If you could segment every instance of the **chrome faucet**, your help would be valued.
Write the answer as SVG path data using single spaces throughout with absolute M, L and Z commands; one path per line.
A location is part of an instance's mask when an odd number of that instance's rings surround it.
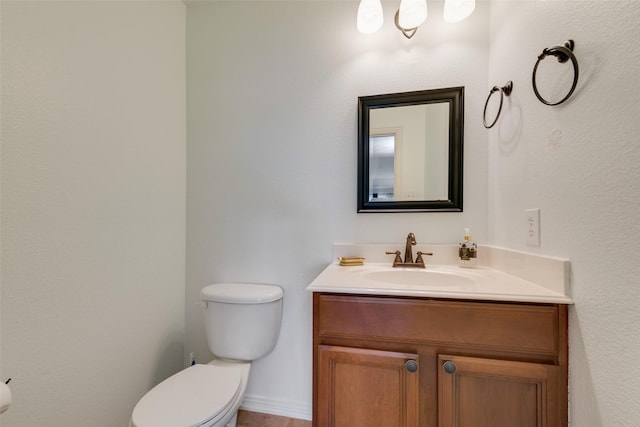
M 393 267 L 414 267 L 425 268 L 425 263 L 423 259 L 423 255 L 431 256 L 434 254 L 420 251 L 417 251 L 417 255 L 415 263 L 413 259 L 412 246 L 417 244 L 414 233 L 409 233 L 406 239 L 404 262 L 402 259 L 400 250 L 388 252 L 387 250 L 386 254 L 391 254 L 395 255 L 393 263 Z

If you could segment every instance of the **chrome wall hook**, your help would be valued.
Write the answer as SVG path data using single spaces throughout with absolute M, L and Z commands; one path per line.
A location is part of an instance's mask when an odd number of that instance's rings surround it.
M 483 123 L 485 128 L 489 129 L 493 127 L 496 123 L 501 113 L 502 108 L 503 104 L 504 96 L 508 96 L 512 93 L 513 87 L 513 82 L 508 80 L 504 87 L 499 87 L 495 86 L 491 89 L 489 94 L 485 103 L 483 114 Z M 487 109 L 488 104 L 491 97 L 495 92 L 500 92 L 500 102 L 497 114 L 495 118 L 492 123 L 488 126 L 486 117 Z

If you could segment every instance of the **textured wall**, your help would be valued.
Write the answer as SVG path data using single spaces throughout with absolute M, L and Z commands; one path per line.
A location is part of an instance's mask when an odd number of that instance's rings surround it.
M 640 44 L 640 3 L 629 1 L 599 2 L 492 2 L 490 84 L 501 84 L 513 79 L 514 89 L 499 125 L 490 132 L 490 241 L 497 245 L 569 258 L 572 264 L 574 306 L 570 313 L 570 401 L 572 425 L 584 427 L 637 425 L 640 418 L 640 309 L 640 270 L 633 254 L 635 243 L 640 236 L 638 217 L 640 205 L 640 149 L 638 145 L 640 102 Z M 531 86 L 531 71 L 542 49 L 560 44 L 569 37 L 576 40 L 575 52 L 580 64 L 580 78 L 576 92 L 568 102 L 556 107 L 545 106 L 536 99 Z M 562 96 L 570 88 L 571 66 L 547 68 L 540 75 L 540 87 L 551 96 Z M 523 233 L 523 211 L 528 208 L 541 208 L 541 248 L 525 247 Z
M 62 2 L 2 1 L 2 239 L 1 378 L 12 377 L 13 406 L 1 416 L 1 426 L 126 426 L 134 404 L 147 389 L 183 366 L 184 310 L 185 162 L 185 90 L 184 5 L 180 2 Z
M 268 410 L 309 417 L 311 398 L 311 297 L 304 289 L 331 259 L 331 245 L 335 242 L 402 243 L 408 232 L 414 232 L 421 243 L 451 243 L 461 239 L 464 227 L 470 227 L 478 240 L 485 242 L 487 218 L 487 137 L 481 121 L 488 71 L 488 4 L 479 2 L 477 13 L 463 25 L 444 25 L 440 5 L 433 4 L 427 24 L 409 41 L 392 25 L 396 4 L 385 5 L 385 24 L 381 32 L 369 36 L 358 33 L 355 24 L 357 2 L 190 2 L 187 7 L 188 137 L 187 347 L 202 362 L 211 357 L 207 349 L 200 311 L 195 304 L 201 287 L 216 281 L 262 281 L 278 283 L 285 288 L 283 325 L 279 343 L 272 354 L 254 364 L 246 404 L 267 404 Z M 461 213 L 356 214 L 357 96 L 455 86 L 466 86 L 465 159 L 465 211 Z

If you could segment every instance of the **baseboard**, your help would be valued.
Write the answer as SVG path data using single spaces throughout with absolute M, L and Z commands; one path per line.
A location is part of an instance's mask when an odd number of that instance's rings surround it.
M 264 413 L 292 418 L 307 420 L 312 420 L 312 412 L 310 404 L 304 402 L 270 398 L 269 397 L 253 395 L 246 395 L 240 408 L 248 411 Z

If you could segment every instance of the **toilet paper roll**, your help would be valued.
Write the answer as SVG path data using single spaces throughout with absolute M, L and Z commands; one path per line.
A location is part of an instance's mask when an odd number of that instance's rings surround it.
M 12 395 L 9 386 L 3 382 L 0 381 L 0 413 L 2 413 L 6 411 L 11 403 L 12 399 Z

